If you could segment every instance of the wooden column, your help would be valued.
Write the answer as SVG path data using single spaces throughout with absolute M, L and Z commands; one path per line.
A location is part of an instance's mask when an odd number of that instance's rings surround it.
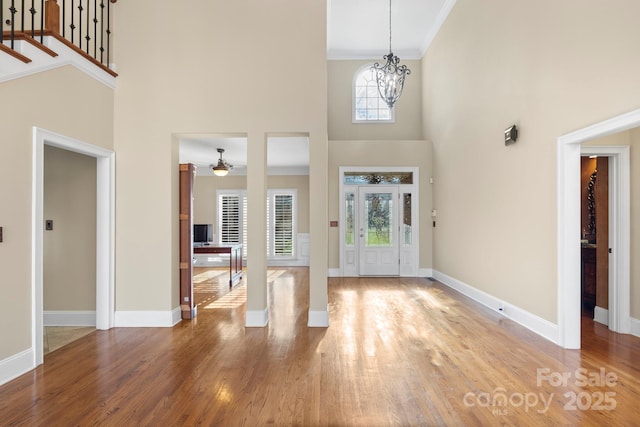
M 180 303 L 182 319 L 192 319 L 196 317 L 197 313 L 197 309 L 194 305 L 193 298 L 193 251 L 192 245 L 193 237 L 193 186 L 196 168 L 193 164 L 179 164 L 179 171 L 180 186 L 179 197 L 180 253 Z
M 44 30 L 50 31 L 55 34 L 60 34 L 60 9 L 57 0 L 46 0 L 45 5 L 45 12 Z

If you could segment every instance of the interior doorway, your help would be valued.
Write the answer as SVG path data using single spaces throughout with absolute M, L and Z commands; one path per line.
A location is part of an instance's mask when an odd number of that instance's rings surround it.
M 581 155 L 581 269 L 582 315 L 608 326 L 609 266 L 609 164 L 610 158 L 605 155 Z
M 32 345 L 36 367 L 44 362 L 43 278 L 44 248 L 44 147 L 47 145 L 96 158 L 96 302 L 95 319 L 96 329 L 108 329 L 114 327 L 115 308 L 115 157 L 113 151 L 35 127 L 33 131 L 33 188 L 32 245 L 34 249 L 32 255 L 33 274 L 32 279 Z
M 623 259 L 628 259 L 630 255 L 629 238 L 630 234 L 628 212 L 630 203 L 627 198 L 630 185 L 629 146 L 602 146 L 583 144 L 581 148 L 581 163 L 585 156 L 595 162 L 596 170 L 591 176 L 595 184 L 594 200 L 595 222 L 583 231 L 581 249 L 583 255 L 585 250 L 593 250 L 595 257 L 595 287 L 593 319 L 608 326 L 613 332 L 629 333 L 631 328 L 626 326 L 630 321 L 630 285 L 629 269 L 621 265 Z M 593 245 L 592 249 L 585 249 L 585 239 L 587 247 Z M 620 235 L 623 229 L 626 237 Z M 594 233 L 589 233 L 590 227 Z
M 45 144 L 44 177 L 44 210 L 45 220 L 43 268 L 44 353 L 46 354 L 70 343 L 95 330 L 96 252 L 96 158 L 61 149 Z
M 630 112 L 559 137 L 557 157 L 558 233 L 558 332 L 557 343 L 564 348 L 576 349 L 580 348 L 581 309 L 580 297 L 580 247 L 577 243 L 580 237 L 580 155 L 595 151 L 597 147 L 591 147 L 581 154 L 582 143 L 640 126 L 640 109 Z M 609 297 L 610 311 L 616 315 L 609 315 L 609 329 L 622 333 L 629 333 L 631 329 L 630 306 L 630 165 L 629 146 L 624 147 L 605 147 L 611 154 L 610 184 L 616 191 L 610 191 L 610 218 L 614 229 L 609 232 L 611 254 L 609 258 L 610 273 Z

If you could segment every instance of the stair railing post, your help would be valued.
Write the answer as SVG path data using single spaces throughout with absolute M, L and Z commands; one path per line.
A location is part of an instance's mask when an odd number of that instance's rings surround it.
M 60 9 L 57 0 L 46 0 L 45 5 L 45 21 L 44 30 L 50 31 L 54 34 L 59 35 L 60 33 Z

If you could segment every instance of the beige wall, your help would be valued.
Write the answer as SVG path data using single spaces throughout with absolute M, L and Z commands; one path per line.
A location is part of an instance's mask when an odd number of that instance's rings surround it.
M 249 282 L 247 310 L 261 310 L 266 307 L 265 256 L 258 251 L 265 245 L 264 210 L 258 201 L 264 199 L 266 168 L 266 133 L 308 133 L 310 154 L 310 192 L 326 198 L 327 142 L 326 2 L 321 0 L 246 1 L 196 0 L 183 7 L 158 7 L 154 0 L 117 3 L 115 33 L 119 42 L 114 49 L 119 75 L 115 109 L 115 143 L 118 155 L 117 177 L 116 286 L 116 310 L 173 310 L 179 305 L 178 266 L 178 134 L 189 133 L 247 134 L 248 164 L 247 184 L 249 204 L 258 207 L 249 211 L 249 255 L 253 262 L 247 274 Z M 311 310 L 327 310 L 326 278 L 326 208 L 310 212 L 311 254 Z M 135 231 L 142 217 L 156 233 L 150 240 L 138 240 Z M 157 31 L 161 27 L 172 28 L 188 22 L 189 31 Z
M 354 74 L 364 65 L 382 61 L 381 59 L 367 61 L 359 60 L 336 60 L 328 61 L 328 100 L 329 104 L 328 117 L 328 140 L 422 140 L 422 107 L 421 98 L 422 92 L 421 69 L 421 62 L 416 60 L 412 61 L 401 60 L 401 64 L 406 65 L 411 71 L 411 75 L 407 76 L 403 93 L 400 99 L 395 103 L 395 123 L 378 123 L 356 124 L 352 123 L 352 89 Z
M 53 230 L 44 232 L 43 301 L 44 310 L 83 310 L 94 311 L 96 307 L 96 162 L 95 158 L 45 145 L 44 156 L 44 219 L 53 221 Z
M 402 166 L 419 167 L 420 175 L 419 207 L 420 211 L 419 227 L 420 233 L 420 253 L 419 268 L 432 268 L 432 246 L 433 230 L 431 226 L 432 192 L 432 186 L 429 182 L 429 178 L 432 174 L 432 148 L 430 143 L 425 141 L 329 141 L 329 220 L 339 221 L 339 210 L 342 199 L 339 193 L 339 166 Z M 339 268 L 340 264 L 339 255 L 340 244 L 338 227 L 332 227 L 329 234 L 329 268 Z
M 7 302 L 3 307 L 3 316 L 12 322 L 0 322 L 0 334 L 2 341 L 0 348 L 0 360 L 30 348 L 32 342 L 31 329 L 32 223 L 32 176 L 33 146 L 32 127 L 36 126 L 98 146 L 112 149 L 113 103 L 113 91 L 90 77 L 70 66 L 60 68 L 0 84 L 0 97 L 4 102 L 0 103 L 0 115 L 3 119 L 1 145 L 3 154 L 0 158 L 0 196 L 3 201 L 0 211 L 0 224 L 3 228 L 4 241 L 0 245 L 0 301 Z
M 630 245 L 630 257 L 631 261 L 630 282 L 630 313 L 632 318 L 640 319 L 640 263 L 633 261 L 638 259 L 638 255 L 640 252 L 640 225 L 638 221 L 640 217 L 640 197 L 638 197 L 640 190 L 640 128 L 636 128 L 631 130 L 586 142 L 585 145 L 589 145 L 604 146 L 608 145 L 619 146 L 630 146 L 630 196 L 631 200 L 630 209 L 631 226 Z
M 227 176 L 223 178 L 208 176 L 197 176 L 194 191 L 193 209 L 194 213 L 194 223 L 216 224 L 216 191 L 220 189 L 246 189 L 246 176 Z M 267 180 L 269 189 L 297 189 L 297 210 L 298 220 L 297 229 L 298 233 L 309 233 L 309 177 L 305 175 L 281 175 L 273 176 L 269 175 Z
M 640 12 L 640 3 L 632 0 L 599 1 L 587 0 L 516 2 L 509 0 L 458 0 L 423 60 L 423 103 L 425 138 L 433 142 L 434 180 L 434 207 L 438 212 L 438 225 L 434 234 L 434 268 L 439 271 L 553 322 L 557 322 L 556 141 L 561 135 L 638 108 L 640 96 L 640 57 L 636 54 L 640 39 L 636 18 Z M 516 122 L 520 129 L 520 138 L 514 146 L 504 147 L 503 129 Z

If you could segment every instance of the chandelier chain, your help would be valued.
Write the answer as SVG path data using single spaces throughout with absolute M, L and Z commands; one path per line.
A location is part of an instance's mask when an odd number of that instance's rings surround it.
M 391 17 L 391 0 L 389 0 L 389 44 L 390 46 L 389 51 L 392 52 L 392 27 L 391 22 L 392 24 Z

